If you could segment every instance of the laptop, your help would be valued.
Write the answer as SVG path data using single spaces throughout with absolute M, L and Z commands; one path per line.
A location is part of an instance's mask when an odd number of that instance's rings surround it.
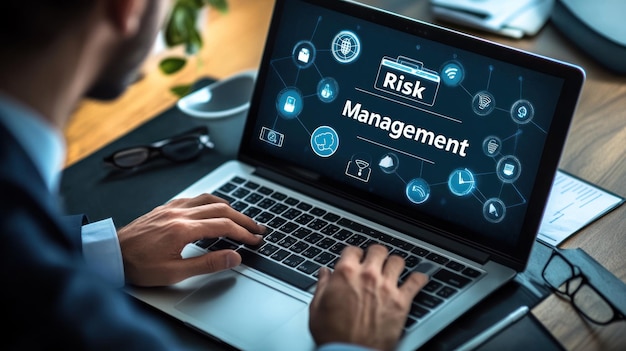
M 228 200 L 233 207 L 269 227 L 263 246 L 249 247 L 223 238 L 189 243 L 183 252 L 185 258 L 224 248 L 240 251 L 244 264 L 231 270 L 190 278 L 171 287 L 152 289 L 128 288 L 130 294 L 207 335 L 243 350 L 310 350 L 316 347 L 308 329 L 308 306 L 315 290 L 319 267 L 333 267 L 343 248 L 351 244 L 365 248 L 375 242 L 386 246 L 391 253 L 404 257 L 407 265 L 402 277 L 416 270 L 430 275 L 430 283 L 415 297 L 398 350 L 415 350 L 526 267 L 584 79 L 584 72 L 580 68 L 353 2 L 330 0 L 277 0 L 237 157 L 211 172 L 175 197 L 192 197 L 207 191 Z

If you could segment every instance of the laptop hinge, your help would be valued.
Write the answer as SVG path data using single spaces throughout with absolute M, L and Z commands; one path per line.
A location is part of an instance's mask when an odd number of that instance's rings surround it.
M 315 178 L 313 177 L 309 183 L 284 176 L 276 172 L 269 169 L 256 166 L 255 175 L 269 179 L 278 183 L 297 190 L 306 195 L 317 199 L 321 201 L 330 203 L 337 207 L 354 214 L 403 233 L 410 233 L 411 236 L 464 257 L 478 263 L 483 264 L 490 260 L 490 256 L 488 253 L 446 237 L 438 232 L 433 228 L 411 224 L 394 217 L 385 214 L 368 207 L 333 194 L 314 185 Z

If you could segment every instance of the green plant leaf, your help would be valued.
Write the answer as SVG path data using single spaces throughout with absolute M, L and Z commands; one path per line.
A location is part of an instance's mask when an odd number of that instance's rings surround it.
M 200 33 L 194 28 L 189 30 L 188 35 L 189 33 L 189 37 L 187 42 L 185 46 L 185 53 L 188 55 L 194 55 L 202 48 L 203 44 L 203 42 Z
M 164 36 L 165 42 L 168 47 L 173 47 L 179 45 L 188 44 L 190 36 L 190 31 L 194 31 L 196 27 L 196 23 L 198 18 L 199 8 L 193 0 L 178 0 L 175 4 L 169 17 L 165 25 L 164 32 Z
M 169 75 L 173 74 L 181 70 L 186 64 L 187 60 L 182 57 L 169 57 L 171 58 L 166 58 L 162 60 L 159 64 L 160 69 L 164 74 Z
M 178 85 L 171 88 L 170 91 L 174 94 L 180 98 L 181 98 L 187 95 L 191 92 L 193 85 L 194 84 L 185 84 L 183 85 Z
M 214 8 L 223 13 L 226 13 L 228 10 L 228 5 L 227 0 L 205 0 L 208 5 Z

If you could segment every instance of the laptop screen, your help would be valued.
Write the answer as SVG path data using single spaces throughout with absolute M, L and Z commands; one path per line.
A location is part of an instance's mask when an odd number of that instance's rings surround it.
M 534 238 L 582 81 L 582 74 L 569 66 L 448 31 L 345 2 L 292 0 L 277 3 L 241 149 L 241 156 L 284 174 L 292 174 L 303 181 L 403 220 L 437 229 L 441 234 L 515 260 L 525 261 Z

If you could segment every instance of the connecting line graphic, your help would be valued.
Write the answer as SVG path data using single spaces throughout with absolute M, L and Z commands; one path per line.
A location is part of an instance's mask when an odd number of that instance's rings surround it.
M 279 71 L 275 64 L 276 63 L 281 61 L 294 59 L 292 55 L 280 58 L 274 59 L 270 62 L 271 67 L 282 83 L 284 88 L 290 87 L 285 80 Z M 322 20 L 322 16 L 318 16 L 317 21 L 310 37 L 309 43 L 313 44 L 312 43 L 318 28 Z M 299 81 L 301 71 L 305 68 L 301 67 L 297 67 L 296 78 L 295 76 L 294 83 L 290 86 L 296 87 Z M 292 119 L 296 119 L 303 128 L 310 137 L 312 134 L 298 115 Z M 324 76 L 314 60 L 311 65 L 323 80 Z M 272 125 L 273 130 L 276 126 L 281 116 L 277 114 Z M 318 96 L 316 92 L 311 94 L 302 96 L 302 100 L 309 98 Z M 314 50 L 317 52 L 330 52 L 329 48 L 324 50 Z

